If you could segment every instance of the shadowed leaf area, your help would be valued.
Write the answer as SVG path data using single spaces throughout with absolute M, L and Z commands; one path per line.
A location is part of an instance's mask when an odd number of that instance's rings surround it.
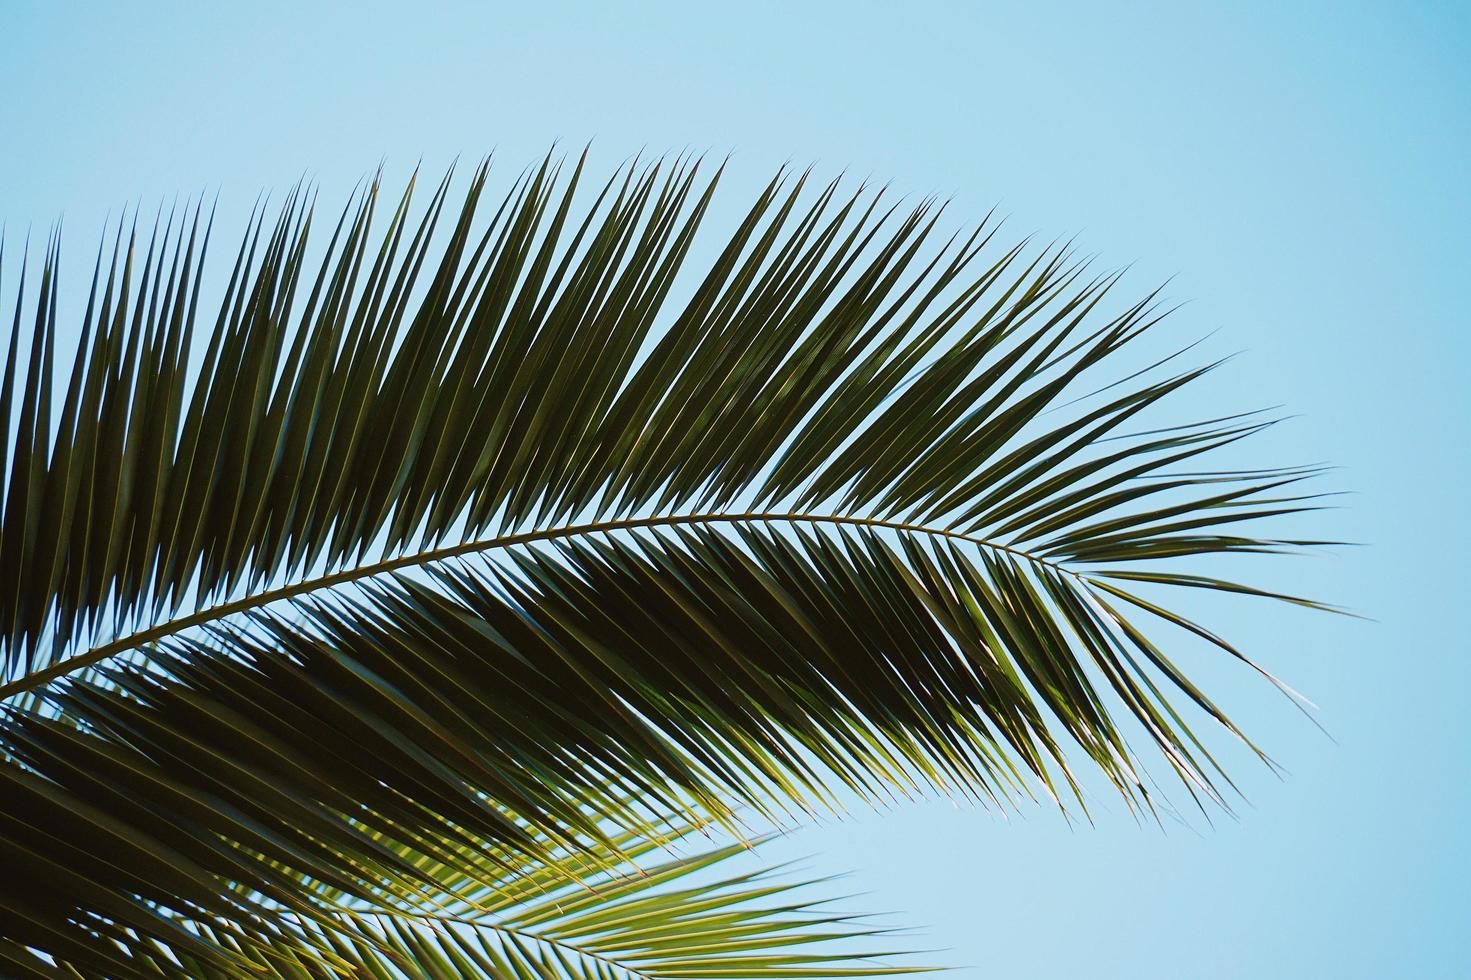
M 119 229 L 100 249 L 80 320 L 61 311 L 59 234 L 39 261 L 6 259 L 15 295 L 0 401 L 0 781 L 0 972 L 23 977 L 838 977 L 918 970 L 863 926 L 751 872 L 715 873 L 740 845 L 690 853 L 690 832 L 721 838 L 842 804 L 937 790 L 1004 807 L 1037 796 L 1085 812 L 1084 762 L 1143 813 L 1157 806 L 1133 743 L 1149 745 L 1201 806 L 1221 806 L 1228 781 L 1186 718 L 1243 736 L 1166 652 L 1179 639 L 1251 661 L 1172 602 L 1199 589 L 1319 604 L 1181 567 L 1216 555 L 1288 551 L 1314 542 L 1259 537 L 1260 522 L 1318 506 L 1295 487 L 1312 469 L 1221 470 L 1209 456 L 1270 424 L 1255 413 L 1163 426 L 1156 405 L 1206 372 L 1137 342 L 1165 316 L 1153 296 L 1129 303 L 1066 248 L 998 244 L 995 222 L 950 235 L 935 202 L 890 206 L 882 194 L 779 173 L 723 234 L 697 234 L 720 178 L 689 158 L 628 165 L 590 187 L 584 163 L 549 158 L 491 198 L 487 162 L 452 201 L 448 176 L 421 206 L 380 207 L 375 179 L 324 229 L 304 188 L 273 214 L 257 207 L 239 246 L 207 281 L 212 221 L 198 209 Z

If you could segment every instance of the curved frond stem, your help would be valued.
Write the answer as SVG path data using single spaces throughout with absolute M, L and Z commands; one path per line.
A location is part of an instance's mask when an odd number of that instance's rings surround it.
M 187 615 L 169 619 L 60 660 L 0 687 L 0 701 L 34 690 L 50 682 L 187 630 L 280 602 L 400 570 L 424 566 L 449 559 L 523 545 L 602 533 L 649 528 L 701 525 L 774 523 L 859 526 L 961 541 L 1022 560 L 1076 578 L 1084 578 L 1063 564 L 994 540 L 950 529 L 883 519 L 824 513 L 755 511 L 736 513 L 715 512 L 637 517 L 549 527 L 409 553 L 291 583 L 199 609 Z

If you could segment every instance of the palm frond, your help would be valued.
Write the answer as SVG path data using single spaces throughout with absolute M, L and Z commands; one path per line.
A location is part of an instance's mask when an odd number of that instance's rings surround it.
M 520 980 L 643 980 L 709 977 L 798 977 L 881 976 L 924 972 L 909 953 L 880 945 L 888 931 L 831 908 L 834 900 L 812 898 L 819 883 L 792 879 L 777 867 L 723 874 L 720 868 L 748 850 L 737 843 L 688 851 L 688 838 L 704 829 L 697 824 L 680 823 L 661 827 L 657 838 L 621 834 L 611 845 L 558 854 L 557 861 L 508 869 L 501 875 L 466 877 L 456 865 L 424 864 L 442 897 L 434 915 L 360 905 L 344 892 L 323 892 L 346 903 L 327 914 L 282 913 L 262 924 L 238 923 L 222 917 L 169 919 L 166 933 L 135 922 L 97 923 L 64 947 L 39 941 L 31 922 L 8 930 L 0 954 L 10 977 L 77 976 L 211 978 L 227 975 L 291 978 L 371 977 L 416 980 L 481 977 Z
M 1114 369 L 1164 315 L 1154 297 L 1112 308 L 1117 275 L 1093 275 L 1064 248 L 993 247 L 994 225 L 938 241 L 939 206 L 884 207 L 881 194 L 808 189 L 809 175 L 779 174 L 699 269 L 689 258 L 716 186 L 693 160 L 627 166 L 582 204 L 583 159 L 565 180 L 553 158 L 526 172 L 482 221 L 489 165 L 478 167 L 457 210 L 446 177 L 415 221 L 408 191 L 376 234 L 377 180 L 356 194 L 314 260 L 312 194 L 296 190 L 273 223 L 255 212 L 211 324 L 199 317 L 210 228 L 199 209 L 100 253 L 74 357 L 60 352 L 59 241 L 49 243 L 31 307 L 22 271 L 1 392 L 0 687 L 6 866 L 23 870 L 3 892 L 4 910 L 33 947 L 100 972 L 125 933 L 213 965 L 332 928 L 343 896 L 375 913 L 433 914 L 442 883 L 426 866 L 485 881 L 561 852 L 618 853 L 617 840 L 676 819 L 731 821 L 738 802 L 769 816 L 828 800 L 837 783 L 870 797 L 929 785 L 1000 802 L 1031 792 L 1080 799 L 1069 756 L 1080 751 L 1131 801 L 1149 803 L 1131 732 L 1154 744 L 1193 794 L 1220 801 L 1218 767 L 1176 706 L 1183 702 L 1241 733 L 1166 654 L 1155 620 L 1247 657 L 1161 596 L 1202 589 L 1315 603 L 1161 564 L 1161 560 L 1289 550 L 1313 543 L 1257 536 L 1257 523 L 1317 506 L 1294 488 L 1312 469 L 1202 472 L 1200 461 L 1270 424 L 1253 414 L 1147 429 L 1161 403 L 1210 369 Z M 179 920 L 221 922 L 234 941 L 179 927 Z

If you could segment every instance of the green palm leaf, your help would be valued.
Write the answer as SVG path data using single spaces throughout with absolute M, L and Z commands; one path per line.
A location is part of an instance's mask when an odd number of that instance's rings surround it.
M 550 158 L 488 207 L 486 165 L 453 210 L 446 177 L 417 222 L 407 194 L 375 234 L 376 180 L 345 209 L 321 257 L 310 259 L 311 195 L 296 191 L 273 224 L 254 216 L 211 324 L 199 316 L 209 231 L 200 214 L 168 219 L 141 250 L 131 230 L 100 255 L 75 355 L 58 354 L 59 241 L 50 243 L 33 300 L 21 274 L 0 406 L 10 447 L 0 471 L 0 777 L 7 781 L 0 915 L 26 946 L 100 974 L 143 941 L 214 970 L 362 944 L 442 956 L 464 936 L 355 918 L 344 940 L 343 901 L 369 915 L 435 916 L 444 900 L 443 871 L 480 883 L 571 854 L 599 854 L 607 867 L 670 820 L 734 822 L 737 804 L 769 818 L 827 802 L 838 784 L 869 797 L 930 785 L 999 802 L 1035 792 L 1082 801 L 1068 755 L 1080 751 L 1131 801 L 1150 803 L 1130 733 L 1151 741 L 1193 794 L 1219 801 L 1220 770 L 1176 707 L 1183 702 L 1241 734 L 1168 657 L 1143 614 L 1245 655 L 1167 603 L 1171 588 L 1291 597 L 1158 564 L 1164 560 L 1299 547 L 1243 528 L 1317 505 L 1291 489 L 1312 470 L 1200 472 L 1197 461 L 1267 425 L 1254 415 L 1146 429 L 1156 405 L 1209 370 L 1108 372 L 1162 316 L 1152 298 L 1106 312 L 1116 276 L 1091 276 L 1065 249 L 993 249 L 991 224 L 937 244 L 932 201 L 901 213 L 870 193 L 807 192 L 807 176 L 778 175 L 701 270 L 688 257 L 715 187 L 691 160 L 627 167 L 582 204 L 583 160 L 565 180 Z M 536 966 L 500 964 L 490 973 L 537 976 Z
M 658 842 L 624 834 L 608 845 L 575 852 L 558 851 L 556 861 L 513 868 L 503 874 L 466 877 L 449 865 L 425 865 L 441 894 L 434 916 L 360 906 L 341 891 L 322 895 L 346 904 L 327 915 L 280 914 L 269 931 L 204 919 L 187 922 L 191 944 L 136 929 L 118 929 L 107 941 L 67 950 L 75 959 L 60 959 L 61 950 L 38 956 L 24 931 L 10 934 L 0 951 L 8 975 L 27 978 L 102 972 L 111 977 L 218 977 L 223 968 L 268 978 L 335 978 L 352 976 L 433 980 L 476 976 L 554 980 L 638 980 L 642 978 L 872 976 L 918 973 L 924 968 L 902 964 L 908 958 L 877 945 L 885 931 L 829 909 L 833 901 L 810 898 L 815 883 L 782 879 L 775 868 L 724 874 L 719 868 L 746 851 L 738 844 L 680 854 L 698 824 L 662 826 Z

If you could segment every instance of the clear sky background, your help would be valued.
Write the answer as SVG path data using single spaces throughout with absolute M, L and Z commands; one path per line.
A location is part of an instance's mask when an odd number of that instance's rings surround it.
M 1187 340 L 1213 331 L 1207 354 L 1242 352 L 1200 397 L 1202 412 L 1283 404 L 1298 417 L 1260 441 L 1258 462 L 1332 461 L 1332 487 L 1356 491 L 1319 529 L 1366 546 L 1287 564 L 1274 581 L 1372 615 L 1372 623 L 1231 603 L 1214 620 L 1318 704 L 1330 741 L 1262 685 L 1210 662 L 1200 666 L 1235 714 L 1290 772 L 1282 781 L 1257 766 L 1236 769 L 1250 802 L 1235 819 L 1139 825 L 1118 805 L 1102 805 L 1090 827 L 1036 807 L 1010 819 L 936 800 L 799 831 L 770 850 L 823 874 L 849 870 L 862 907 L 889 911 L 968 977 L 1471 977 L 1471 722 L 1466 631 L 1471 344 L 1465 296 L 1471 276 L 1471 7 L 1464 3 L 940 3 L 534 4 L 69 4 L 8 0 L 0 6 L 0 211 L 11 242 L 65 214 L 72 285 L 79 289 L 107 213 L 219 188 L 226 219 L 307 173 L 335 205 L 382 158 L 394 174 L 496 149 L 504 181 L 559 138 L 612 166 L 637 149 L 735 151 L 728 204 L 785 160 L 889 180 L 900 193 L 950 195 L 957 223 L 999 204 L 1017 235 L 1073 236 L 1108 267 L 1134 262 L 1128 282 L 1141 291 L 1173 275 L 1169 296 L 1189 302 L 1171 327 Z

